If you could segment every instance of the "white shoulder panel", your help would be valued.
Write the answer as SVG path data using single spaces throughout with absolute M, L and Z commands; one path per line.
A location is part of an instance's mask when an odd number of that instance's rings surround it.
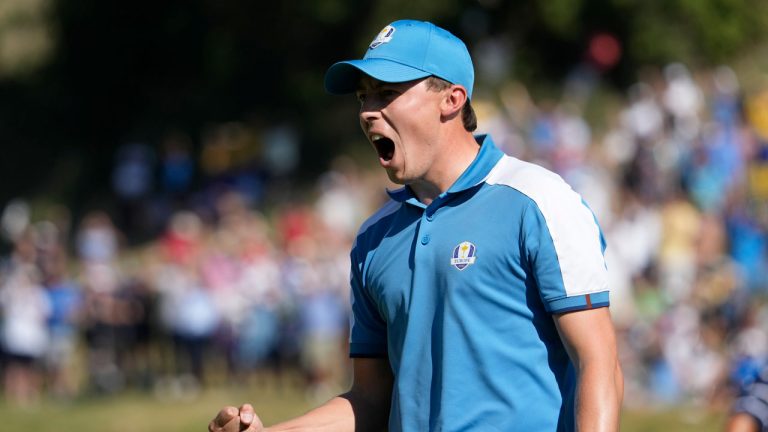
M 491 171 L 485 181 L 489 185 L 502 185 L 513 188 L 527 196 L 535 202 L 542 214 L 548 226 L 560 264 L 563 282 L 567 296 L 571 296 L 604 291 L 608 290 L 605 263 L 603 255 L 599 228 L 594 216 L 582 199 L 560 176 L 540 166 L 505 155 Z

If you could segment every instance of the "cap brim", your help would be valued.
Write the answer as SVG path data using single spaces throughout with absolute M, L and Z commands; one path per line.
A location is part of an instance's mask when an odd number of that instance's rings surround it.
M 326 73 L 324 82 L 325 88 L 329 93 L 339 95 L 352 93 L 357 90 L 361 72 L 380 81 L 393 83 L 410 81 L 430 76 L 430 73 L 386 59 L 371 58 L 367 59 L 344 61 L 336 63 L 330 67 Z

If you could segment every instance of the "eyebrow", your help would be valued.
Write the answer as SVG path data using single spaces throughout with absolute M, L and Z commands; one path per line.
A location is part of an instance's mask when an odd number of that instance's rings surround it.
M 381 81 L 371 77 L 362 77 L 358 80 L 358 84 L 356 88 L 356 92 L 368 89 L 377 89 L 382 87 L 385 83 Z M 363 85 L 363 83 L 370 83 L 370 85 L 368 86 Z

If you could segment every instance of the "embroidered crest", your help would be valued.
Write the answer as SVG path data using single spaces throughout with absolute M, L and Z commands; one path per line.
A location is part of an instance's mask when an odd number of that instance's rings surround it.
M 374 49 L 381 45 L 390 41 L 396 29 L 393 26 L 389 25 L 384 27 L 370 44 L 368 49 Z
M 468 241 L 464 241 L 455 247 L 452 254 L 451 265 L 459 270 L 463 270 L 468 266 L 474 264 L 476 260 L 476 248 L 474 244 Z

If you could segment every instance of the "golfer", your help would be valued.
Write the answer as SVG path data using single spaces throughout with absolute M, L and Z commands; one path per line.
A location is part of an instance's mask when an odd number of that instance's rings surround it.
M 328 68 L 324 87 L 332 94 L 355 93 L 360 103 L 359 124 L 391 181 L 404 187 L 388 192 L 391 199 L 361 226 L 351 252 L 351 289 L 352 309 L 350 343 L 354 377 L 350 391 L 299 417 L 265 428 L 250 404 L 223 408 L 209 425 L 209 431 L 500 431 L 617 431 L 623 386 L 609 306 L 603 236 L 594 215 L 582 199 L 559 176 L 543 168 L 503 154 L 488 135 L 473 135 L 477 123 L 471 105 L 474 76 L 472 60 L 463 42 L 444 29 L 427 22 L 404 20 L 387 25 L 372 41 L 363 59 L 339 62 Z

